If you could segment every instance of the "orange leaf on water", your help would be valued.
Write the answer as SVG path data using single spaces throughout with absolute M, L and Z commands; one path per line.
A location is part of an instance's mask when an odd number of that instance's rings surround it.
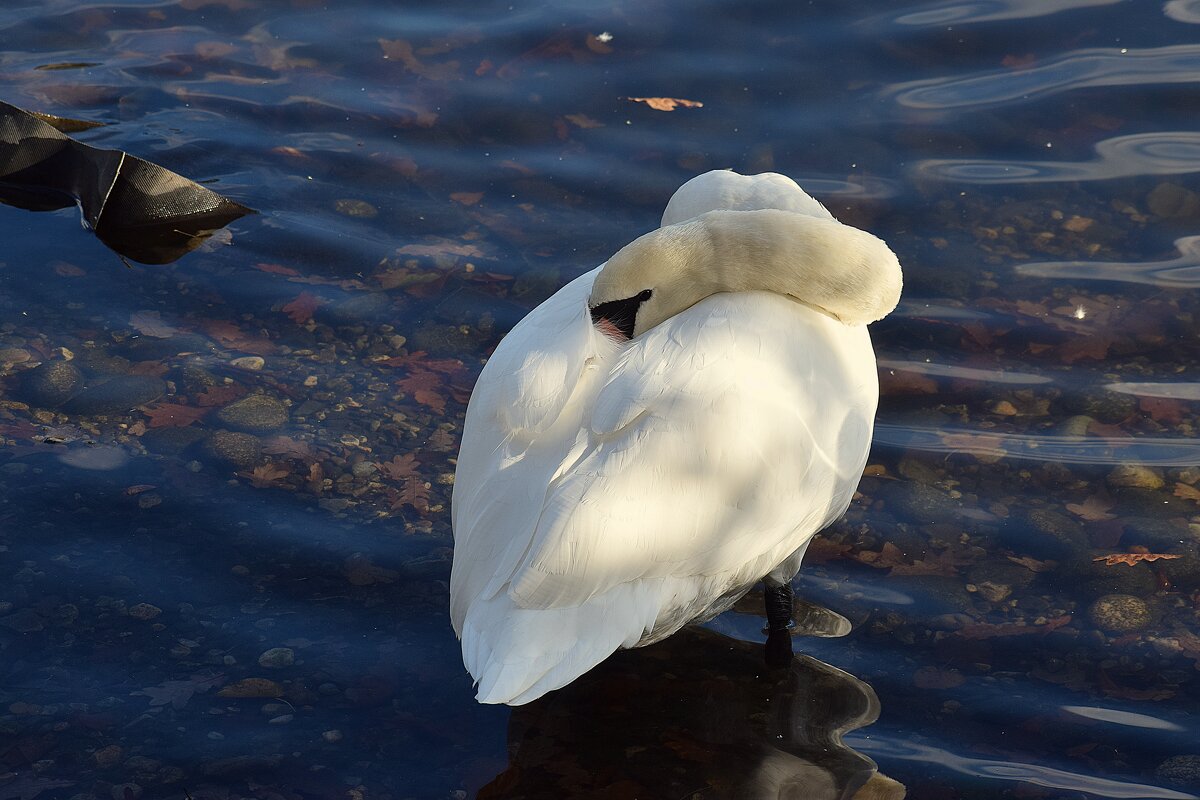
M 1182 558 L 1178 555 L 1146 553 L 1123 553 L 1097 557 L 1093 558 L 1093 562 L 1102 562 L 1110 566 L 1118 564 L 1123 564 L 1132 566 L 1139 562 L 1144 561 L 1150 562 L 1161 559 L 1167 560 Z
M 630 101 L 644 103 L 652 109 L 667 112 L 675 110 L 677 107 L 688 108 L 696 108 L 703 107 L 703 102 L 680 98 L 660 97 L 625 97 Z

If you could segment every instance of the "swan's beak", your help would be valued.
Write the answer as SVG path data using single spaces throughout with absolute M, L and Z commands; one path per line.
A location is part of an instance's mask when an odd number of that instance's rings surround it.
M 600 303 L 588 308 L 594 325 L 603 332 L 619 341 L 628 341 L 633 337 L 638 311 L 642 303 L 649 299 L 652 294 L 652 290 L 644 290 L 638 294 L 628 298 Z
M 628 331 L 618 325 L 616 321 L 605 316 L 593 308 L 590 312 L 593 325 L 603 334 L 614 340 L 622 343 L 632 339 L 633 321 L 631 320 L 628 325 Z

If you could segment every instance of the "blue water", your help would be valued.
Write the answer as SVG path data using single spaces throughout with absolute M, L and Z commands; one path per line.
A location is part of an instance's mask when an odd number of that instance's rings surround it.
M 127 265 L 80 225 L 78 210 L 0 212 L 0 798 L 150 798 L 851 797 L 875 764 L 914 798 L 1181 798 L 1199 796 L 1200 482 L 1199 134 L 1200 4 L 1072 0 L 893 3 L 837 2 L 398 3 L 241 0 L 16 1 L 0 7 L 0 100 L 43 113 L 107 123 L 76 136 L 90 145 L 127 150 L 256 209 L 171 266 Z M 807 656 L 786 678 L 763 676 L 754 657 L 762 623 L 752 602 L 655 648 L 620 655 L 583 685 L 518 711 L 476 705 L 448 619 L 450 479 L 465 400 L 489 350 L 538 301 L 655 225 L 672 190 L 698 172 L 723 167 L 790 174 L 842 219 L 888 240 L 907 271 L 902 307 L 874 329 L 883 389 L 872 465 L 850 512 L 813 551 L 796 589 L 854 624 L 849 636 L 796 640 Z M 223 408 L 260 393 L 287 417 L 232 440 Z M 64 360 L 80 368 L 71 399 L 53 402 L 29 389 L 34 371 Z M 628 97 L 681 97 L 704 105 L 659 112 Z M 1125 566 L 1092 561 L 1120 552 L 1177 556 Z M 1116 593 L 1124 616 L 1093 604 Z M 809 794 L 782 793 L 797 775 Z

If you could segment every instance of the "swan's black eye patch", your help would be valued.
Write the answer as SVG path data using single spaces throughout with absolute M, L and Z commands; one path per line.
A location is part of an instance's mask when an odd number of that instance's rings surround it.
M 638 309 L 641 303 L 649 299 L 653 290 L 647 289 L 632 297 L 603 303 L 590 308 L 590 312 L 593 323 L 597 324 L 603 321 L 607 321 L 627 340 L 632 338 Z

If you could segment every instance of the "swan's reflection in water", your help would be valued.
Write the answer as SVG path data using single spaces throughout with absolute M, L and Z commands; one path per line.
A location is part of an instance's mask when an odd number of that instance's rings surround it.
M 478 798 L 602 798 L 617 800 L 672 798 L 793 798 L 797 800 L 898 800 L 906 795 L 902 785 L 878 773 L 874 762 L 841 742 L 843 733 L 871 724 L 879 714 L 879 701 L 871 687 L 849 674 L 806 656 L 797 656 L 789 668 L 769 671 L 763 664 L 762 645 L 738 641 L 704 629 L 689 628 L 654 646 L 619 653 L 569 686 L 514 710 L 509 729 L 510 766 L 479 792 Z

